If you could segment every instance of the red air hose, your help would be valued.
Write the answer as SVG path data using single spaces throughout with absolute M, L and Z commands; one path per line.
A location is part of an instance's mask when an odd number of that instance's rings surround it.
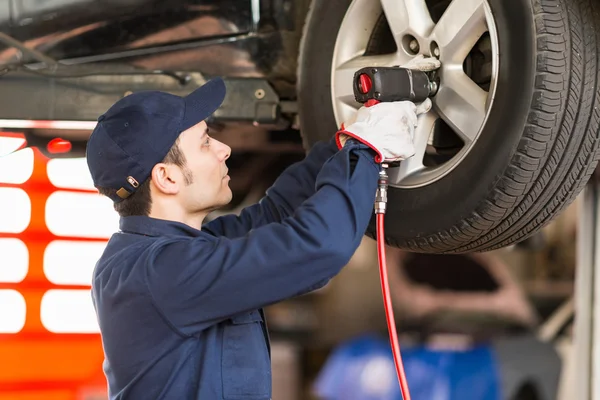
M 385 248 L 384 221 L 387 199 L 387 189 L 388 183 L 386 169 L 388 165 L 382 164 L 382 168 L 379 179 L 375 206 L 377 239 L 380 279 L 390 341 L 394 359 L 397 374 L 401 390 L 403 400 L 411 400 L 410 396 L 409 389 L 402 361 L 392 304 L 389 287 Z

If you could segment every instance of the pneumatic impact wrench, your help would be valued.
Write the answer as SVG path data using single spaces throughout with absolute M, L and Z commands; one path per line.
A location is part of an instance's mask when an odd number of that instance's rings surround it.
M 438 87 L 438 83 L 432 73 L 398 67 L 366 67 L 359 70 L 354 74 L 353 89 L 356 101 L 368 107 L 381 102 L 408 101 L 419 103 L 436 94 Z M 381 163 L 374 209 L 376 216 L 378 257 L 379 261 L 379 270 L 388 329 L 396 370 L 403 400 L 410 400 L 409 389 L 402 362 L 389 288 L 386 260 L 384 230 L 384 215 L 386 211 L 388 182 L 387 163 Z
M 354 76 L 353 89 L 356 101 L 367 106 L 373 105 L 380 102 L 409 101 L 416 103 L 421 102 L 436 94 L 438 87 L 438 82 L 435 76 L 435 72 L 426 72 L 399 67 L 365 67 L 355 72 Z
M 399 67 L 364 67 L 354 73 L 353 84 L 354 99 L 368 107 L 381 102 L 410 101 L 414 103 L 419 103 L 436 94 L 439 86 L 435 71 L 427 72 Z M 385 214 L 387 198 L 387 188 L 388 180 L 387 171 L 388 163 L 382 163 L 375 207 L 375 214 Z

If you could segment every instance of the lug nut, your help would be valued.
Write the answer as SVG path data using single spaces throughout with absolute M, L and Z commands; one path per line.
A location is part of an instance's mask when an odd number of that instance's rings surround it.
M 431 41 L 430 50 L 432 55 L 439 58 L 440 54 L 440 50 L 439 47 L 435 41 L 433 41 L 432 43 Z
M 419 52 L 419 44 L 417 40 L 416 39 L 412 39 L 409 43 L 409 47 L 412 52 L 417 53 Z

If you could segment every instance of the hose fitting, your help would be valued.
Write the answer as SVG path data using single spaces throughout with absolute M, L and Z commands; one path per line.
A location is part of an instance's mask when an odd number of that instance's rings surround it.
M 379 173 L 378 183 L 378 187 L 376 193 L 374 208 L 375 214 L 385 214 L 386 210 L 387 200 L 388 178 L 387 172 L 388 164 L 382 162 L 381 169 Z

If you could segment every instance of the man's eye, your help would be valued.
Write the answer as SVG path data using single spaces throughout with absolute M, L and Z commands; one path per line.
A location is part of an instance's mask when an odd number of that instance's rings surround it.
M 204 144 L 205 145 L 210 145 L 210 140 L 212 139 L 208 136 L 207 136 L 205 141 Z

